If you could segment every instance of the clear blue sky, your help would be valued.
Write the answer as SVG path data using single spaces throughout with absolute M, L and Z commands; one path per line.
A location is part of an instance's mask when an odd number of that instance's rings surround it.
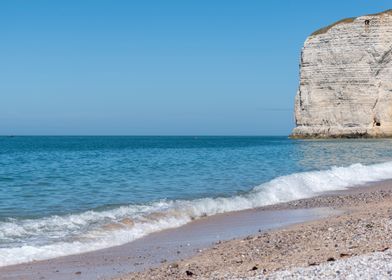
M 293 103 L 298 83 L 298 67 L 300 50 L 306 37 L 315 30 L 343 18 L 378 12 L 392 7 L 391 1 L 373 0 L 296 0 L 214 1 L 210 0 L 144 1 L 38 1 L 1 0 L 0 8 L 0 134 L 55 135 L 92 135 L 285 135 L 289 134 L 294 124 Z

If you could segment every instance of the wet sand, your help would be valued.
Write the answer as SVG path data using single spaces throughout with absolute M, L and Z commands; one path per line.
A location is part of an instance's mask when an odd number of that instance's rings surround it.
M 306 199 L 250 210 L 222 214 L 197 220 L 184 226 L 155 233 L 130 243 L 120 246 L 78 255 L 69 256 L 43 261 L 4 267 L 0 268 L 0 279 L 109 279 L 117 277 L 123 279 L 189 279 L 191 273 L 193 278 L 208 279 L 216 279 L 254 276 L 260 274 L 264 275 L 277 270 L 300 265 L 312 265 L 327 261 L 328 258 L 336 258 L 368 252 L 370 247 L 360 245 L 343 253 L 334 254 L 324 248 L 323 242 L 338 238 L 324 235 L 336 231 L 328 229 L 332 226 L 337 228 L 343 236 L 356 215 L 362 215 L 364 220 L 374 216 L 371 211 L 377 208 L 380 213 L 392 204 L 392 181 L 383 182 L 339 192 L 326 193 L 318 197 Z M 386 242 L 373 242 L 372 250 L 382 249 Z M 338 241 L 336 244 L 326 244 L 328 248 L 344 248 Z M 384 240 L 382 233 L 377 239 Z M 370 213 L 362 213 L 365 208 Z

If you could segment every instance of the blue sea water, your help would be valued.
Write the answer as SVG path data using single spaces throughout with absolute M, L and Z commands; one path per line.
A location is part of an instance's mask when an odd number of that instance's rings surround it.
M 392 178 L 392 140 L 293 140 L 285 137 L 82 137 L 0 137 L 0 265 L 4 265 L 80 252 L 122 244 L 152 232 L 166 228 L 179 226 L 199 217 L 225 212 L 251 208 L 314 195 L 321 191 L 341 189 L 368 182 Z M 107 230 L 108 225 L 117 225 L 116 230 Z

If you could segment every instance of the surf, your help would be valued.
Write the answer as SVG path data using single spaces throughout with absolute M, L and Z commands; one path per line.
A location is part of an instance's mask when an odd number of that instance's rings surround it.
M 196 219 L 217 214 L 249 209 L 317 196 L 323 192 L 343 190 L 373 182 L 392 179 L 392 161 L 384 163 L 365 165 L 359 163 L 344 167 L 334 167 L 325 170 L 302 172 L 278 177 L 255 187 L 245 194 L 228 197 L 209 197 L 191 200 L 161 200 L 146 204 L 138 204 L 126 205 L 102 211 L 94 210 L 60 216 L 56 215 L 37 219 L 10 219 L 0 222 L 0 266 L 29 262 L 82 253 L 124 244 L 158 231 L 182 226 Z

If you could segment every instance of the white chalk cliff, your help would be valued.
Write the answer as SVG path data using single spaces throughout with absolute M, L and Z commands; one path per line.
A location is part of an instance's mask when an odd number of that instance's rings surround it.
M 309 137 L 388 137 L 392 136 L 392 9 L 378 14 L 362 16 L 355 18 L 346 19 L 317 31 L 307 38 L 302 49 L 300 72 L 300 83 L 295 102 L 295 112 L 296 126 L 293 131 L 292 137 L 304 138 Z

